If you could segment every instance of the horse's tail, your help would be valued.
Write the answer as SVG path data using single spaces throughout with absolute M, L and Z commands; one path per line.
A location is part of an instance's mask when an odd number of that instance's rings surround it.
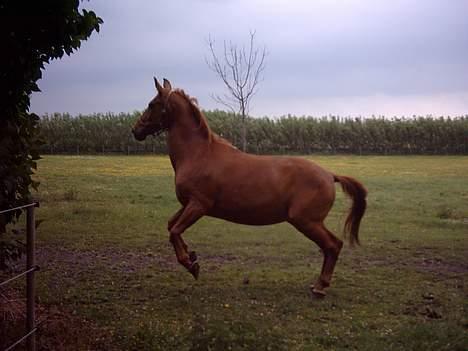
M 366 203 L 367 190 L 360 182 L 353 178 L 345 176 L 340 176 L 334 175 L 334 181 L 340 183 L 343 190 L 353 201 L 352 206 L 346 219 L 344 229 L 345 235 L 349 233 L 349 241 L 352 246 L 355 243 L 359 244 L 359 235 L 358 237 L 360 223 L 366 209 L 367 201 Z

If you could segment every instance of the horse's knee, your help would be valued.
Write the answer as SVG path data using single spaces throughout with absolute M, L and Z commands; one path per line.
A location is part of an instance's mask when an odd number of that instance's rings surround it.
M 338 256 L 343 246 L 343 241 L 335 237 L 334 240 L 335 238 L 334 248 L 335 254 Z

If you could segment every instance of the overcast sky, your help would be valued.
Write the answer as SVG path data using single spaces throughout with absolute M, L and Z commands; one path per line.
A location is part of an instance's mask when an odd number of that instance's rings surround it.
M 39 85 L 43 92 L 33 94 L 31 110 L 39 114 L 57 112 L 83 113 L 102 112 L 129 112 L 143 109 L 155 93 L 152 77 L 168 78 L 174 87 L 182 88 L 197 99 L 203 109 L 224 109 L 211 98 L 209 94 L 225 92 L 222 83 L 206 65 L 205 59 L 209 54 L 207 40 L 210 35 L 221 49 L 223 40 L 230 40 L 241 45 L 248 42 L 250 30 L 255 30 L 258 45 L 267 47 L 266 69 L 258 93 L 252 101 L 251 114 L 255 116 L 279 116 L 287 114 L 321 116 L 335 113 L 342 116 L 397 115 L 468 115 L 468 0 L 361 0 L 164 0 L 90 0 L 82 3 L 82 7 L 96 12 L 104 21 L 100 33 L 96 33 L 73 55 L 51 63 L 47 66 Z

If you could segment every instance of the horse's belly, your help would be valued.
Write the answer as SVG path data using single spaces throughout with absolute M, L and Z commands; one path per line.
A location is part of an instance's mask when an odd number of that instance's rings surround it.
M 214 217 L 241 224 L 254 225 L 268 225 L 282 222 L 287 219 L 287 210 L 277 206 L 276 208 L 264 207 L 242 206 L 244 207 L 230 208 L 216 208 L 209 211 L 208 215 Z

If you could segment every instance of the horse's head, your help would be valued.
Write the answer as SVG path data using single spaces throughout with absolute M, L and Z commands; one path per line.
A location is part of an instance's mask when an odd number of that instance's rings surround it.
M 168 107 L 168 100 L 171 94 L 172 90 L 171 84 L 168 80 L 164 79 L 162 87 L 155 77 L 154 80 L 157 91 L 157 95 L 149 102 L 148 106 L 136 123 L 132 129 L 132 132 L 135 138 L 140 141 L 144 140 L 149 135 L 158 134 L 168 129 L 170 122 L 167 109 Z

